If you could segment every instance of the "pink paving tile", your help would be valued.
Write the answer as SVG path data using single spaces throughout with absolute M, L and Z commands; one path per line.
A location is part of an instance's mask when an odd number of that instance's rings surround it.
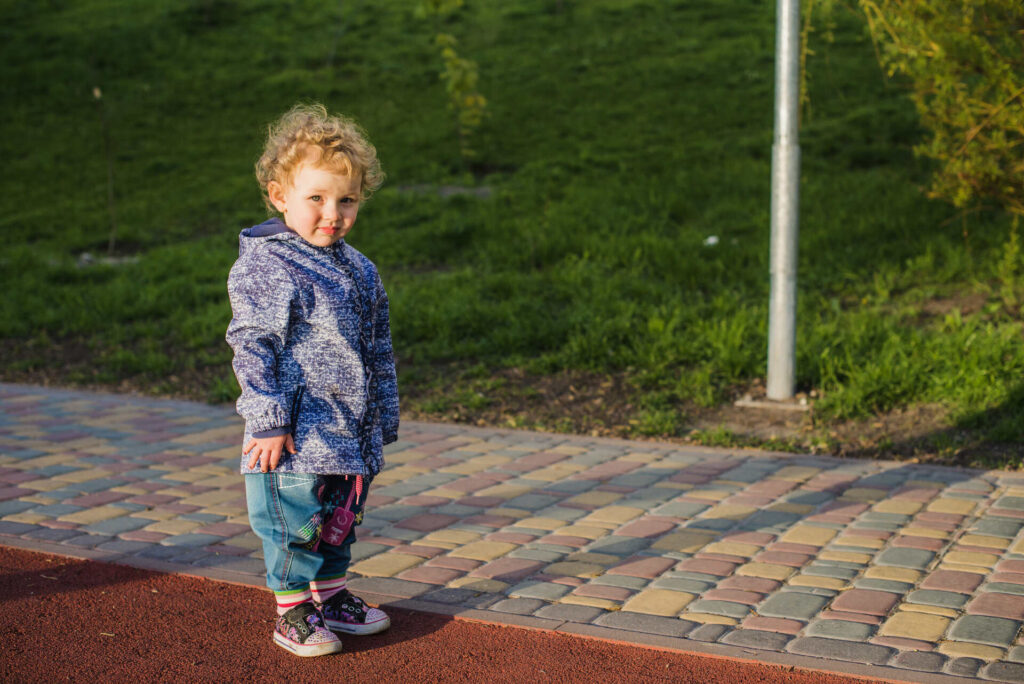
M 851 589 L 842 593 L 833 601 L 831 608 L 836 611 L 859 613 L 881 616 L 887 615 L 900 599 L 899 595 L 893 593 L 860 589 Z
M 728 562 L 738 565 L 747 562 L 747 557 L 711 552 L 698 552 L 693 555 L 694 558 L 704 560 L 712 560 Z
M 855 516 L 850 516 L 834 513 L 828 513 L 824 514 L 817 514 L 804 518 L 805 521 L 818 523 L 837 524 L 847 524 L 851 522 L 855 519 Z
M 984 576 L 979 574 L 948 570 L 935 570 L 928 575 L 921 584 L 921 588 L 970 594 L 981 584 Z
M 628 494 L 634 492 L 638 488 L 619 485 L 603 484 L 594 488 L 594 491 L 599 491 L 623 494 Z
M 407 464 L 407 465 L 420 468 L 439 469 L 460 463 L 461 459 L 439 456 L 432 456 L 413 462 Z
M 497 529 L 505 527 L 513 523 L 517 520 L 511 517 L 481 514 L 481 515 L 472 516 L 462 519 L 465 524 L 485 526 Z
M 469 496 L 458 499 L 456 503 L 463 505 L 480 508 L 488 508 L 499 507 L 505 503 L 507 499 L 491 496 Z
M 869 639 L 869 643 L 903 650 L 929 652 L 934 650 L 936 646 L 934 643 L 905 638 L 895 637 L 876 636 Z
M 31 495 L 38 494 L 35 490 L 27 489 L 14 486 L 8 487 L 0 488 L 0 501 L 3 501 Z
M 379 507 L 393 503 L 399 499 L 397 497 L 377 495 L 379 494 L 370 493 L 367 497 L 366 506 L 373 508 Z
M 504 557 L 497 559 L 479 567 L 470 572 L 470 576 L 495 579 L 511 583 L 528 577 L 539 571 L 546 564 L 529 559 Z
M 813 555 L 778 551 L 768 551 L 766 550 L 753 557 L 754 561 L 794 567 L 801 567 L 809 562 L 813 559 Z
M 843 536 L 851 536 L 862 537 L 886 540 L 893 536 L 892 532 L 881 530 L 877 530 L 858 528 L 850 528 L 843 532 Z
M 966 552 L 990 554 L 994 554 L 999 555 L 1000 551 L 990 547 L 969 545 L 967 544 L 956 544 L 949 550 L 960 552 Z
M 960 525 L 957 523 L 950 523 L 932 520 L 921 519 L 920 517 L 914 520 L 914 524 L 917 526 L 949 532 L 953 532 L 959 529 Z
M 1024 619 L 1024 596 L 987 592 L 971 600 L 966 607 L 966 612 L 971 615 L 980 615 L 1017 620 Z
M 579 548 L 585 546 L 592 541 L 586 538 L 573 536 L 552 534 L 542 537 L 537 541 L 541 543 Z
M 899 547 L 921 549 L 933 551 L 937 551 L 943 548 L 946 544 L 945 540 L 928 537 L 924 537 L 907 535 L 897 535 L 890 544 L 894 547 Z
M 855 517 L 868 510 L 869 506 L 865 503 L 841 501 L 834 501 L 826 504 L 818 511 L 821 513 L 835 513 L 851 517 Z
M 610 461 L 592 467 L 588 469 L 573 475 L 570 479 L 579 480 L 607 480 L 627 473 L 640 467 L 643 463 L 635 461 Z
M 535 535 L 511 532 L 496 532 L 485 535 L 484 539 L 491 541 L 510 543 L 519 545 L 526 544 L 535 540 L 538 537 Z
M 636 592 L 627 588 L 604 585 L 597 585 L 588 583 L 580 586 L 571 592 L 573 595 L 592 598 L 606 599 L 613 601 L 625 601 Z
M 444 489 L 455 491 L 468 493 L 480 490 L 498 484 L 498 479 L 491 477 L 475 477 L 471 476 L 452 481 L 444 484 Z
M 705 484 L 715 478 L 711 475 L 690 473 L 682 471 L 668 478 L 668 481 L 676 483 L 687 484 Z
M 208 534 L 225 537 L 233 537 L 250 531 L 250 526 L 243 524 L 223 522 L 219 522 L 202 527 L 196 530 L 195 533 L 202 534 Z
M 425 558 L 432 558 L 447 553 L 448 549 L 413 544 L 394 547 L 392 551 L 405 554 L 413 555 Z
M 960 525 L 966 517 L 961 515 L 946 513 L 941 513 L 929 511 L 920 512 L 915 521 L 934 522 L 939 522 L 954 525 Z
M 156 543 L 167 537 L 167 534 L 144 530 L 134 530 L 124 532 L 118 535 L 121 539 L 129 541 L 134 541 L 152 543 Z M 250 551 L 246 549 L 246 554 Z
M 665 520 L 654 520 L 648 517 L 643 517 L 639 519 L 631 522 L 614 531 L 615 535 L 642 538 L 659 536 L 664 533 L 676 528 L 678 524 Z
M 482 565 L 484 561 L 446 556 L 440 556 L 426 561 L 424 565 L 432 567 L 438 567 L 467 572 L 471 571 Z
M 716 588 L 705 592 L 701 595 L 702 599 L 727 601 L 749 605 L 753 605 L 758 603 L 765 597 L 761 593 L 731 589 Z
M 406 545 L 404 541 L 380 536 L 368 535 L 361 538 L 360 540 L 366 543 L 372 543 L 394 547 L 398 547 Z
M 778 581 L 764 578 L 735 575 L 723 578 L 716 586 L 721 589 L 731 589 L 755 592 L 765 594 L 775 591 L 782 583 Z
M 445 528 L 459 520 L 457 516 L 441 514 L 421 514 L 403 520 L 395 524 L 396 527 L 423 532 L 430 532 Z
M 142 489 L 147 491 L 152 492 L 169 488 L 169 484 L 162 482 L 148 482 L 144 481 L 142 482 L 133 483 L 132 486 L 138 489 Z
M 52 529 L 77 529 L 81 525 L 75 523 L 51 519 L 40 521 L 38 525 Z
M 867 624 L 876 625 L 881 624 L 883 617 L 866 613 L 849 612 L 832 610 L 824 610 L 817 616 L 821 619 L 842 620 Z
M 675 559 L 641 556 L 634 556 L 609 569 L 606 573 L 616 575 L 624 575 L 649 579 L 653 579 L 669 569 L 676 563 Z M 693 561 L 707 563 L 720 563 L 717 561 Z
M 758 532 L 731 532 L 723 535 L 722 540 L 737 543 L 751 544 L 763 547 L 775 540 L 776 536 L 770 533 Z
M 542 451 L 526 455 L 516 459 L 509 463 L 503 464 L 501 469 L 514 472 L 522 472 L 536 470 L 544 467 L 564 460 L 568 458 L 568 454 L 558 452 Z
M 160 511 L 164 511 L 182 514 L 192 513 L 200 509 L 202 507 L 177 503 L 169 503 L 160 505 L 154 507 L 153 510 Z
M 788 542 L 775 542 L 765 547 L 765 552 L 769 552 L 792 553 L 808 555 L 816 555 L 820 552 L 820 548 L 812 545 L 800 544 Z
M 1000 582 L 1016 584 L 1024 584 L 1024 573 L 1016 572 L 994 572 L 987 578 L 991 582 Z
M 13 485 L 23 482 L 39 479 L 40 475 L 33 471 L 22 471 L 12 469 L 0 475 L 0 482 L 1 482 Z
M 769 505 L 777 499 L 767 496 L 757 496 L 746 494 L 738 494 L 726 498 L 722 502 L 722 504 L 751 506 L 761 508 Z
M 438 567 L 430 567 L 418 566 L 405 571 L 397 575 L 398 579 L 437 585 L 444 585 L 462 576 L 464 572 L 448 568 Z
M 907 486 L 903 486 L 891 493 L 890 498 L 894 498 L 922 502 L 928 501 L 937 496 L 938 490 L 931 488 Z
M 430 507 L 444 505 L 450 503 L 450 499 L 443 497 L 423 495 L 415 495 L 402 498 L 399 503 L 403 505 Z
M 1001 572 L 1020 573 L 1024 573 L 1024 560 L 1002 560 L 995 565 L 995 570 Z
M 766 617 L 754 615 L 750 615 L 743 620 L 740 627 L 747 629 L 775 632 L 792 635 L 797 633 L 805 626 L 803 622 L 796 620 Z
M 154 494 L 145 494 L 136 496 L 126 499 L 126 503 L 141 504 L 139 505 L 152 506 L 168 503 L 176 500 L 181 497 L 176 497 L 168 495 Z
M 724 577 L 732 574 L 738 564 L 716 561 L 693 559 L 681 560 L 675 570 L 704 573 Z
M 556 577 L 546 577 L 545 580 L 552 583 L 566 585 L 576 587 L 581 586 L 585 584 L 585 580 L 576 577 L 566 576 L 558 576 Z
M 994 507 L 988 510 L 986 514 L 989 515 L 1004 517 L 1019 519 L 1024 519 L 1024 510 L 1007 509 Z
M 128 498 L 130 495 L 122 492 L 108 491 L 101 491 L 65 500 L 70 504 L 85 507 L 101 506 Z

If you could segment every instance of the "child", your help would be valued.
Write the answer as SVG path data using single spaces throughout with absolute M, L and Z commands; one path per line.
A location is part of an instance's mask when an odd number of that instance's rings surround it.
M 376 151 L 353 120 L 329 115 L 323 106 L 294 106 L 272 127 L 255 171 L 268 206 L 283 215 L 240 232 L 240 255 L 229 273 L 228 288 L 233 315 L 225 337 L 234 352 L 233 367 L 242 391 L 236 408 L 246 421 L 241 468 L 245 481 L 250 525 L 262 540 L 268 585 L 276 595 L 278 616 L 273 637 L 275 643 L 300 656 L 314 656 L 341 651 L 341 642 L 333 632 L 372 634 L 389 628 L 389 616 L 348 592 L 345 579 L 355 535 L 369 483 L 383 466 L 382 447 L 398 438 L 398 394 L 389 325 L 388 300 L 374 264 L 342 239 L 352 229 L 360 206 L 384 181 Z

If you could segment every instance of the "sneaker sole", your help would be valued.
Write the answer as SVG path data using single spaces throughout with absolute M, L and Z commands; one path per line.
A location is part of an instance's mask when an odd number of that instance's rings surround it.
M 281 647 L 296 655 L 303 657 L 312 657 L 332 654 L 337 653 L 342 651 L 342 644 L 340 640 L 313 644 L 301 644 L 293 641 L 277 632 L 273 634 L 274 642 Z
M 325 619 L 325 623 L 330 631 L 353 635 L 369 635 L 379 633 L 387 630 L 390 626 L 390 618 L 386 615 L 384 618 L 373 623 L 359 624 L 336 621 Z

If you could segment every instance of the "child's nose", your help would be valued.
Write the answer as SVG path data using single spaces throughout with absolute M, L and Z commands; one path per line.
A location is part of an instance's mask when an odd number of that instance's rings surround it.
M 332 203 L 328 203 L 324 208 L 323 212 L 323 216 L 326 220 L 333 221 L 337 220 L 339 215 L 338 208 Z

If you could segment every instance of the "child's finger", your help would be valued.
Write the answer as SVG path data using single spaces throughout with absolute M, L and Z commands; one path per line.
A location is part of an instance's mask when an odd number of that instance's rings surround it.
M 248 468 L 253 470 L 260 459 L 260 450 L 252 451 L 252 446 L 250 446 L 251 455 L 248 462 Z M 249 453 L 248 451 L 245 453 Z
M 288 452 L 292 454 L 296 454 L 296 449 L 295 449 L 293 436 L 289 433 L 286 437 L 285 446 Z
M 257 440 L 253 439 L 245 446 L 243 450 L 243 454 L 248 454 L 253 448 L 257 444 Z
M 276 448 L 271 451 L 269 462 L 270 460 L 270 470 L 275 470 L 279 463 L 282 453 L 281 449 Z

